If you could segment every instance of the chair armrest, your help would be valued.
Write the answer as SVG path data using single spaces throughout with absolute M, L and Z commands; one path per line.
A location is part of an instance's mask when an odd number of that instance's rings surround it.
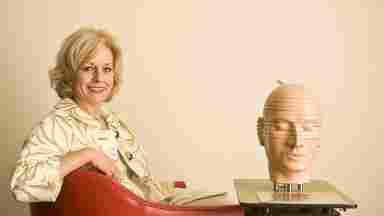
M 82 216 L 86 215 L 95 216 L 120 216 L 135 215 L 140 216 L 144 215 L 144 207 L 142 204 L 143 200 L 127 189 L 109 176 L 93 171 L 79 169 L 74 171 L 65 177 L 63 187 L 55 204 L 55 206 L 61 214 L 60 215 Z
M 239 205 L 232 205 L 205 207 L 194 207 L 172 206 L 167 204 L 150 202 L 142 199 L 111 178 L 102 174 L 93 171 L 83 170 L 80 169 L 73 172 L 65 177 L 63 186 L 58 198 L 55 203 L 38 203 L 31 205 L 31 216 L 82 216 L 86 215 L 95 216 L 128 216 L 132 215 L 137 216 L 241 216 L 245 213 Z M 181 181 L 174 182 L 175 187 L 186 187 L 185 182 Z

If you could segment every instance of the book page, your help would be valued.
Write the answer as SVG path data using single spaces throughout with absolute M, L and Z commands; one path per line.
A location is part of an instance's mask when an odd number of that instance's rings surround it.
M 198 190 L 188 191 L 190 190 L 182 190 L 184 191 L 179 191 L 174 194 L 170 196 L 165 198 L 163 201 L 169 204 L 174 205 L 185 205 L 193 202 L 198 200 L 207 199 L 214 197 L 221 196 L 225 196 L 227 192 L 210 192 Z

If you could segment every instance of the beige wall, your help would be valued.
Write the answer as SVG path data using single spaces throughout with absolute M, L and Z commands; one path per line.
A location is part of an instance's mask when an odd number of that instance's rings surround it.
M 8 191 L 9 177 L 24 137 L 35 122 L 54 105 L 58 99 L 48 85 L 47 68 L 53 65 L 55 55 L 63 38 L 81 25 L 93 25 L 106 27 L 118 36 L 125 53 L 125 85 L 120 95 L 114 102 L 116 110 L 125 112 L 130 120 L 129 124 L 137 133 L 139 142 L 143 144 L 150 155 L 154 173 L 164 178 L 189 180 L 195 187 L 229 191 L 234 200 L 232 178 L 267 178 L 266 159 L 256 139 L 255 122 L 267 94 L 275 85 L 277 79 L 293 82 L 303 82 L 315 89 L 321 97 L 324 119 L 322 139 L 322 150 L 317 162 L 314 177 L 328 180 L 359 202 L 359 209 L 352 215 L 379 215 L 384 210 L 380 194 L 384 194 L 383 185 L 384 178 L 382 153 L 384 149 L 384 127 L 381 113 L 384 109 L 382 80 L 384 67 L 383 54 L 384 46 L 383 37 L 384 4 L 374 0 L 299 1 L 213 0 L 181 0 L 79 1 L 33 1 L 9 0 L 0 2 L 1 39 L 0 44 L 1 95 L 2 101 L 1 112 L 2 162 L 0 166 L 0 210 L 5 211 L 10 215 L 28 215 L 25 206 L 14 202 Z

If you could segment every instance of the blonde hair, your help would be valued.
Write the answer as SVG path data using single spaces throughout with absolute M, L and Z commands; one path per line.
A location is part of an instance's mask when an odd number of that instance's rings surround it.
M 55 67 L 48 71 L 52 89 L 53 87 L 60 98 L 73 98 L 73 94 L 72 90 L 73 84 L 76 78 L 76 74 L 81 66 L 93 58 L 96 54 L 98 46 L 103 44 L 112 51 L 114 62 L 114 84 L 111 95 L 106 101 L 110 101 L 120 88 L 122 80 L 121 78 L 122 68 L 122 56 L 121 49 L 117 44 L 115 38 L 107 31 L 89 27 L 82 27 L 64 39 L 60 49 L 56 57 L 56 63 Z

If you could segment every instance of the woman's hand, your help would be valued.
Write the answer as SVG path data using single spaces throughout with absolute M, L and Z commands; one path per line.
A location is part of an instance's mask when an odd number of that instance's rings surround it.
M 67 153 L 62 159 L 61 168 L 61 174 L 63 178 L 72 171 L 89 164 L 108 176 L 111 176 L 117 179 L 121 178 L 120 177 L 120 173 L 116 165 L 116 161 L 111 159 L 101 151 L 93 148 L 86 148 L 81 150 Z
M 110 158 L 100 150 L 92 149 L 90 147 L 89 151 L 93 151 L 90 153 L 93 155 L 91 161 L 90 161 L 93 166 L 105 174 L 119 179 L 120 175 L 119 171 L 116 165 L 116 161 Z

